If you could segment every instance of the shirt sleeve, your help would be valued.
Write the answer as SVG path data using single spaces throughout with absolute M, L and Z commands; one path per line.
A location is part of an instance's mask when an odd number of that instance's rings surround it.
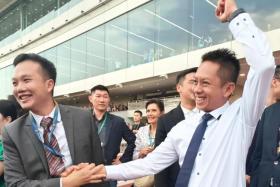
M 125 180 L 138 178 L 149 175 L 153 175 L 159 172 L 165 168 L 172 164 L 178 160 L 178 155 L 174 146 L 174 139 L 176 136 L 176 132 L 172 132 L 174 133 L 169 133 L 167 137 L 164 142 L 159 145 L 152 153 L 148 154 L 145 158 L 136 160 L 118 165 L 105 166 L 107 175 L 107 179 L 116 180 Z
M 230 22 L 229 27 L 234 37 L 238 42 L 242 44 L 243 49 L 246 59 L 246 61 L 250 67 L 244 87 L 240 105 L 241 119 L 242 123 L 247 127 L 253 129 L 252 134 L 262 113 L 265 106 L 265 102 L 270 86 L 272 78 L 274 74 L 275 64 L 274 58 L 272 54 L 272 50 L 268 42 L 264 32 L 258 29 L 250 17 L 248 13 L 242 13 Z

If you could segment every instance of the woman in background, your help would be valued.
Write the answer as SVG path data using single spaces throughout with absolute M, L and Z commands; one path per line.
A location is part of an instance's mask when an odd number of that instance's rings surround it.
M 146 110 L 148 125 L 145 126 L 140 128 L 139 129 L 136 135 L 136 139 L 135 144 L 136 145 L 133 156 L 133 159 L 140 159 L 146 157 L 148 154 L 154 150 L 155 136 L 157 125 L 158 118 L 164 113 L 164 105 L 162 101 L 157 99 L 151 99 L 153 100 L 149 100 L 146 104 Z M 154 176 L 146 176 L 148 177 L 143 177 L 135 180 L 135 187 L 150 187 L 154 186 Z

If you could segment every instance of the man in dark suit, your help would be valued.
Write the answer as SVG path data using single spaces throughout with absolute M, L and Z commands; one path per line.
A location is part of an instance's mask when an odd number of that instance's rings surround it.
M 180 104 L 175 108 L 169 112 L 159 118 L 158 122 L 156 135 L 155 140 L 155 146 L 157 146 L 162 142 L 163 142 L 166 137 L 168 133 L 176 124 L 185 119 L 190 118 L 192 114 L 198 111 L 195 107 L 194 95 L 192 89 L 194 81 L 194 77 L 197 67 L 185 70 L 178 74 L 176 80 L 176 89 L 180 96 Z M 159 174 L 155 175 L 155 187 L 171 187 L 175 186 L 176 181 L 178 173 L 180 169 L 178 162 L 176 162 L 169 167 L 159 173 Z
M 280 157 L 280 118 L 279 114 L 280 108 L 280 66 L 277 65 L 274 76 L 272 80 L 269 95 L 267 99 L 267 107 L 262 115 L 262 117 L 258 124 L 252 143 L 248 153 L 246 167 L 246 171 L 250 178 L 247 175 L 247 181 L 251 187 L 276 186 L 280 186 L 280 163 L 279 165 Z
M 99 137 L 93 124 L 93 119 L 90 113 L 75 107 L 64 106 L 56 104 L 53 98 L 53 91 L 56 79 L 56 70 L 53 64 L 46 59 L 36 54 L 19 54 L 14 61 L 15 70 L 13 78 L 13 93 L 19 103 L 23 109 L 28 109 L 30 112 L 5 127 L 3 131 L 5 178 L 7 186 L 15 186 L 30 187 L 34 186 L 41 187 L 75 187 L 84 185 L 89 186 L 108 186 L 104 183 L 99 185 L 88 184 L 94 181 L 90 178 L 94 165 L 85 163 L 93 163 L 98 164 L 103 162 L 102 154 Z M 60 173 L 66 168 L 73 164 L 83 166 L 81 170 L 66 177 L 60 177 Z
M 89 97 L 89 101 L 91 102 L 93 111 L 94 123 L 98 130 L 98 134 L 100 138 L 104 156 L 105 160 L 105 164 L 109 165 L 114 164 L 118 164 L 133 160 L 132 159 L 133 153 L 135 146 L 135 140 L 136 138 L 132 131 L 129 129 L 125 122 L 122 118 L 115 115 L 109 113 L 107 110 L 109 106 L 110 98 L 109 91 L 106 86 L 100 85 L 96 85 L 91 90 L 91 94 Z M 120 151 L 120 147 L 122 139 L 123 139 L 127 142 L 127 146 L 122 156 L 119 159 L 117 156 Z M 116 186 L 116 181 L 111 182 L 111 186 Z

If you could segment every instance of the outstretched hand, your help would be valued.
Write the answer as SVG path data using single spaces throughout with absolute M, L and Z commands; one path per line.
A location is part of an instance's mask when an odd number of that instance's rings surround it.
M 218 0 L 217 7 L 215 13 L 217 18 L 222 22 L 227 22 L 232 13 L 236 10 L 237 10 L 237 6 L 235 0 Z
M 106 177 L 106 173 L 105 166 L 103 165 L 95 166 L 95 164 L 81 163 L 81 164 L 73 166 L 71 166 L 64 171 L 61 175 L 63 184 L 64 187 L 73 187 L 80 186 L 91 183 L 99 183 L 103 181 Z

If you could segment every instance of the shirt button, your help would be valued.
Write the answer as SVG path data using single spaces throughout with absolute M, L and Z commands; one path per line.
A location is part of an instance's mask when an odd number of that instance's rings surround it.
M 274 161 L 274 165 L 278 165 L 278 161 Z
M 199 171 L 198 173 L 197 171 L 197 175 L 200 175 Z
M 236 25 L 239 26 L 239 22 L 237 22 Z
M 255 38 L 254 34 L 253 36 L 252 34 L 252 38 Z
M 243 18 L 243 21 L 246 21 L 246 18 Z
M 202 140 L 205 140 L 205 137 L 203 137 Z
M 199 153 L 199 156 L 203 155 L 201 154 L 203 153 Z

